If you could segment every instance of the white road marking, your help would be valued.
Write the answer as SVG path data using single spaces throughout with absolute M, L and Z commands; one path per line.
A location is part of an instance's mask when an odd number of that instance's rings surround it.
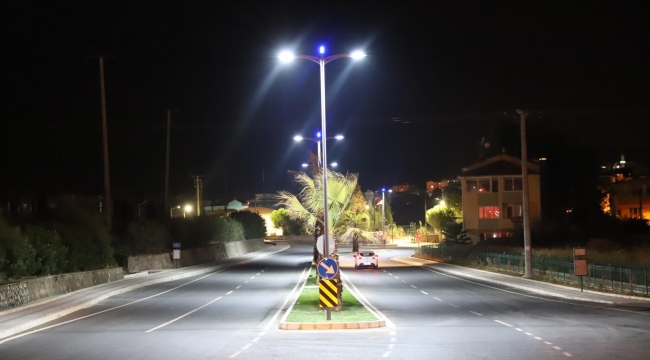
M 248 344 L 241 348 L 243 350 L 245 350 L 253 344 L 251 343 Z
M 265 335 L 265 332 L 261 332 L 257 335 L 259 336 L 260 336 L 260 337 Z
M 251 341 L 253 342 L 257 342 L 261 337 L 256 337 Z
M 524 332 L 526 335 L 531 336 L 534 334 L 528 332 Z
M 457 308 L 460 308 L 460 306 L 453 304 L 448 304 L 450 305 Z
M 228 295 L 232 293 L 234 291 L 229 291 L 229 292 L 225 294 Z
M 240 285 L 235 288 L 238 289 L 243 285 Z
M 221 296 L 187 313 L 167 322 L 151 329 L 144 332 L 148 333 L 152 332 L 165 326 L 172 323 L 177 321 L 213 303 L 221 299 L 222 298 Z
M 351 293 L 353 293 L 362 304 L 367 306 L 370 310 L 372 312 L 379 318 L 383 318 L 386 323 L 386 327 L 389 329 L 395 329 L 395 326 L 390 319 L 386 316 L 379 310 L 370 303 L 354 284 L 345 274 L 346 273 L 341 273 L 344 280 L 348 283 Z
M 386 352 L 381 356 L 385 358 L 387 357 L 390 357 L 391 352 L 389 351 Z
M 257 273 L 256 276 L 258 276 L 262 273 Z
M 396 342 L 396 338 L 391 338 L 391 342 L 394 342 L 392 343 Z
M 387 274 L 392 276 L 392 273 L 389 273 Z
M 413 285 L 410 285 L 412 288 L 417 289 L 417 287 Z
M 239 352 L 236 352 L 230 356 L 229 357 L 229 358 L 233 358 L 237 356 L 241 353 L 241 351 L 237 351 Z
M 433 298 L 436 299 L 438 301 L 442 301 L 442 300 L 436 297 Z
M 482 314 L 472 311 L 469 311 L 469 312 L 479 316 L 482 316 Z
M 388 349 L 392 349 L 391 350 L 395 348 L 396 345 L 394 344 L 389 344 Z
M 564 355 L 568 357 L 572 357 L 572 355 L 571 354 L 567 352 L 563 352 Z
M 542 338 L 538 337 L 533 337 L 537 340 L 541 340 L 539 341 L 544 340 Z
M 519 328 L 514 328 L 518 331 L 523 332 L 523 330 Z
M 404 283 L 406 283 L 406 281 L 404 280 L 400 280 Z
M 248 283 L 248 280 L 244 282 L 244 283 Z
M 419 267 L 431 272 L 448 277 L 471 283 L 481 286 L 504 292 L 524 297 L 532 298 L 550 302 L 593 308 L 605 310 L 609 310 L 630 313 L 638 315 L 650 316 L 650 313 L 644 313 L 636 311 L 622 309 L 616 308 L 610 308 L 598 306 L 581 304 L 558 300 L 550 299 L 532 295 L 524 294 L 499 288 L 474 281 L 469 280 L 461 277 L 448 274 L 437 270 L 431 269 L 423 265 L 411 262 L 411 264 L 415 264 Z
M 399 279 L 399 277 L 395 276 L 396 279 Z
M 386 270 L 383 270 L 383 272 L 386 272 Z
M 509 327 L 513 327 L 513 326 L 504 322 L 497 320 L 493 320 L 496 322 Z
M 550 345 L 554 345 L 552 343 L 548 341 L 544 341 L 545 344 Z
M 297 283 L 294 287 L 292 291 L 289 293 L 284 302 L 267 324 L 263 330 L 268 331 L 275 321 L 288 302 L 292 297 L 298 287 L 302 282 L 303 277 L 305 273 L 309 267 L 305 267 L 300 275 Z
M 557 346 L 553 346 L 554 349 L 562 351 L 561 350 L 563 349 Z
M 396 336 L 396 332 L 395 331 L 391 331 L 390 334 L 392 336 Z
M 424 294 L 424 295 L 428 295 L 429 294 L 423 291 L 420 292 Z
M 251 280 L 255 278 L 255 276 L 253 276 L 250 278 Z

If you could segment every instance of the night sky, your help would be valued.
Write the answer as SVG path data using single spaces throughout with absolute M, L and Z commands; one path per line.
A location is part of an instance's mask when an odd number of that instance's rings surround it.
M 161 200 L 163 193 L 167 109 L 173 109 L 171 135 L 171 194 L 192 193 L 192 175 L 204 175 L 204 200 L 236 194 L 292 189 L 288 170 L 297 170 L 316 147 L 312 142 L 293 143 L 293 135 L 313 136 L 320 127 L 319 66 L 303 59 L 284 65 L 276 58 L 280 50 L 290 49 L 299 54 L 314 55 L 322 44 L 330 55 L 362 49 L 369 55 L 360 63 L 344 58 L 326 65 L 328 135 L 345 134 L 344 142 L 328 142 L 328 158 L 339 162 L 339 170 L 358 173 L 363 191 L 406 182 L 423 186 L 425 181 L 452 178 L 479 157 L 481 140 L 495 125 L 516 121 L 511 117 L 516 108 L 527 108 L 537 114 L 531 125 L 554 130 L 594 149 L 603 160 L 614 160 L 623 152 L 640 159 L 648 154 L 650 108 L 647 8 L 643 1 L 541 2 L 391 2 L 280 2 L 131 2 L 129 6 L 111 2 L 60 2 L 4 1 L 0 7 L 2 34 L 2 94 L 0 110 L 0 193 L 102 193 L 103 177 L 98 55 L 105 55 L 105 67 L 111 179 L 114 195 Z

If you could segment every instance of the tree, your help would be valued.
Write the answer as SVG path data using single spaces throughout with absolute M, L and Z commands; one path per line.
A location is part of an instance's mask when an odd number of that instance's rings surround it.
M 436 231 L 440 231 L 440 232 L 449 230 L 450 226 L 452 226 L 457 223 L 459 223 L 462 216 L 460 212 L 452 207 L 445 204 L 446 205 L 437 205 L 431 209 L 426 212 L 427 216 L 427 223 Z
M 236 220 L 242 224 L 244 231 L 245 235 L 245 239 L 254 239 L 265 238 L 267 229 L 263 218 L 259 214 L 248 211 L 240 211 L 238 212 L 234 212 L 230 214 L 231 218 Z

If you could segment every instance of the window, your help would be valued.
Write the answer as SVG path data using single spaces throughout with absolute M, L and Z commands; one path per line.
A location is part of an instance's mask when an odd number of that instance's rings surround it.
M 515 217 L 523 217 L 523 209 L 522 205 L 514 205 L 508 204 L 510 205 L 504 205 L 505 218 L 510 219 L 514 218 Z
M 489 206 L 487 207 L 479 207 L 479 219 L 499 219 L 500 217 L 500 211 L 498 206 Z
M 467 179 L 466 184 L 466 192 L 498 192 L 498 180 L 495 178 L 479 178 L 477 179 Z
M 505 177 L 504 180 L 504 191 L 521 191 L 523 188 L 522 182 L 522 178 L 520 177 Z

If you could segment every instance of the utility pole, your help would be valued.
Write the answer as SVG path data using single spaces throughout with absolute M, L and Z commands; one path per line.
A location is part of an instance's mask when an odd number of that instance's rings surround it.
M 196 216 L 200 216 L 201 214 L 201 210 L 202 194 L 203 192 L 201 175 L 195 175 L 197 176 L 193 176 L 194 180 L 194 186 L 196 189 Z
M 169 200 L 169 175 L 170 159 L 169 161 L 170 153 L 170 132 L 171 112 L 177 110 L 171 110 L 167 109 L 167 121 L 166 152 L 166 156 L 165 179 L 165 188 L 164 201 L 165 211 L 170 211 Z
M 225 170 L 224 173 L 224 177 L 225 185 L 224 183 L 225 195 L 225 203 L 224 208 L 226 216 L 228 215 L 228 204 L 227 197 L 228 199 L 227 192 L 227 170 Z
M 529 204 L 528 164 L 526 127 L 526 119 L 529 114 L 527 111 L 517 109 L 517 113 L 520 114 L 521 130 L 522 175 L 523 220 L 524 240 L 524 251 L 525 269 L 524 278 L 528 279 L 532 278 L 532 260 L 531 237 L 530 223 Z
M 99 56 L 100 85 L 101 101 L 102 130 L 103 142 L 104 177 L 104 199 L 106 203 L 105 210 L 106 210 L 105 215 L 108 229 L 110 230 L 112 226 L 112 217 L 113 209 L 110 188 L 109 160 L 108 147 L 107 122 L 106 108 L 105 89 L 104 71 L 103 56 Z

